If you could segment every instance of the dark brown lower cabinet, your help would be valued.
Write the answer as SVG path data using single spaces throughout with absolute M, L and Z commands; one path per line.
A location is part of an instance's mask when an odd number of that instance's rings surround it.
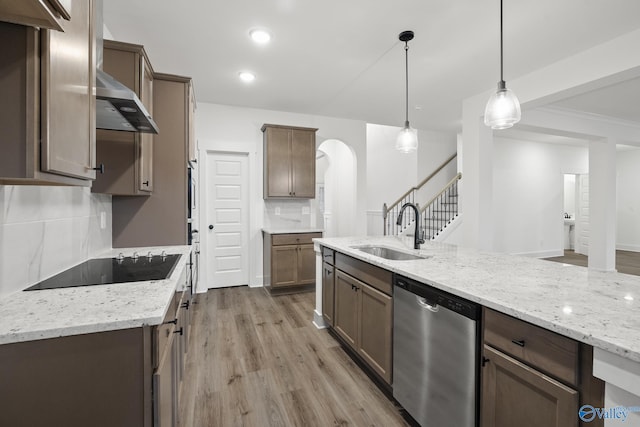
M 298 288 L 303 289 L 309 289 L 311 285 L 315 284 L 316 276 L 316 258 L 312 239 L 322 237 L 322 233 L 271 233 L 264 231 L 263 260 L 265 283 L 265 288 L 271 292 L 289 292 L 294 291 Z
M 335 270 L 335 305 L 333 329 L 364 361 L 375 373 L 387 383 L 391 384 L 392 372 L 392 340 L 393 302 L 392 297 L 357 279 L 339 270 Z
M 481 407 L 481 427 L 578 427 L 603 427 L 603 420 L 597 419 L 587 423 L 578 419 L 579 408 L 586 404 L 596 407 L 604 407 L 604 383 L 592 375 L 593 348 L 556 333 L 485 307 L 483 311 L 483 325 L 484 335 Z
M 329 326 L 333 326 L 334 316 L 334 291 L 335 287 L 334 274 L 334 266 L 326 262 L 323 262 L 322 283 L 322 302 L 323 316 L 324 320 Z
M 485 344 L 484 349 L 485 365 L 483 371 L 482 402 L 482 427 L 574 427 L 578 426 L 578 412 L 579 392 L 499 351 Z
M 0 345 L 0 395 L 2 400 L 0 414 L 0 425 L 13 427 L 44 426 L 87 427 L 138 426 L 149 427 L 153 425 L 152 412 L 153 400 L 151 382 L 153 372 L 152 353 L 152 327 L 137 328 Z
M 376 372 L 387 382 L 391 383 L 392 359 L 392 341 L 393 301 L 391 297 L 365 284 L 362 288 L 358 290 L 359 298 L 360 325 L 358 331 L 358 352 L 372 368 Z
M 94 427 L 132 426 L 141 427 L 178 427 L 178 407 L 186 353 L 189 319 L 186 302 L 190 296 L 188 292 L 180 291 L 175 294 L 162 324 L 158 325 L 0 345 L 0 426 L 23 427 L 41 426 Z M 187 280 L 184 272 L 181 280 Z
M 176 426 L 178 413 L 176 389 L 177 371 L 176 366 L 178 351 L 176 343 L 178 342 L 172 334 L 161 357 L 157 368 L 153 376 L 153 394 L 155 402 L 154 409 L 154 427 Z
M 365 285 L 356 279 L 336 269 L 335 276 L 335 312 L 334 329 L 345 342 L 355 349 L 357 345 L 358 327 L 359 314 L 358 311 L 358 300 L 357 287 L 361 287 Z

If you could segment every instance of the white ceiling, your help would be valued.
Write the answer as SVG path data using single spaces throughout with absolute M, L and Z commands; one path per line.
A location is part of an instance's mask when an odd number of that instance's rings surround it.
M 166 0 L 105 0 L 104 5 L 104 22 L 116 39 L 144 45 L 156 71 L 193 76 L 198 101 L 355 119 L 381 124 L 401 126 L 404 119 L 404 50 L 397 38 L 402 30 L 414 30 L 417 37 L 409 44 L 410 96 L 410 121 L 415 128 L 459 131 L 462 99 L 493 88 L 498 80 L 499 28 L 498 24 L 499 2 L 495 0 L 252 0 L 193 0 L 178 2 Z M 640 0 L 505 0 L 504 5 L 505 49 L 505 80 L 513 79 L 640 27 Z M 627 97 L 633 90 L 639 100 L 640 83 L 631 88 L 617 87 L 608 92 L 565 101 L 564 107 L 640 120 L 640 103 L 622 112 L 603 105 L 602 99 Z M 247 34 L 254 27 L 267 27 L 275 36 L 268 46 L 256 46 Z M 249 85 L 240 82 L 236 74 L 242 70 L 252 70 L 258 78 Z

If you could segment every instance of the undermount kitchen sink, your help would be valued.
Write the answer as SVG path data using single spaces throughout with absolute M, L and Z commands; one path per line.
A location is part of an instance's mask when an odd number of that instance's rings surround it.
M 369 254 L 382 258 L 395 261 L 412 260 L 425 259 L 431 257 L 427 255 L 420 255 L 403 252 L 392 248 L 381 246 L 361 246 L 359 247 L 354 247 L 354 248 Z

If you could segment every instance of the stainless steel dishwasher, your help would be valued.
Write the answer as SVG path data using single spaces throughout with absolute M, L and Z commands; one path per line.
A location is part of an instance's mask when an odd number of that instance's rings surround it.
M 395 275 L 394 284 L 393 378 L 393 396 L 421 427 L 476 427 L 478 418 L 479 356 L 479 327 L 480 307 L 468 301 L 407 278 Z

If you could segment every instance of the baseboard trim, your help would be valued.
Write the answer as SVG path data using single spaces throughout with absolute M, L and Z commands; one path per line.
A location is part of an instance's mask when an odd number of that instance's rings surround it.
M 629 251 L 636 252 L 640 252 L 640 245 L 626 244 L 622 244 L 618 243 L 616 246 L 616 249 L 619 250 Z
M 324 319 L 321 313 L 320 313 L 316 310 L 314 310 L 314 318 L 312 323 L 316 326 L 317 329 L 326 329 L 328 326 L 324 320 Z

